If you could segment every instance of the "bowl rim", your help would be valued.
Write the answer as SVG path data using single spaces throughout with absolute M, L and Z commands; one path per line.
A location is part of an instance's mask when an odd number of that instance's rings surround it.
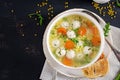
M 69 13 L 69 9 L 67 13 L 67 11 L 62 12 L 54 17 L 49 23 L 47 26 L 48 29 L 46 39 L 47 48 L 49 53 L 47 54 L 51 54 L 50 55 L 54 60 L 55 61 L 62 66 L 67 68 L 74 69 L 79 69 L 87 67 L 94 63 L 95 63 L 102 53 L 102 52 L 104 48 L 105 41 L 104 40 L 104 36 L 102 28 L 101 28 L 99 23 L 91 16 L 83 12 L 74 12 L 74 8 L 72 13 Z M 52 52 L 49 47 L 50 47 L 49 42 L 49 35 L 52 28 L 58 20 L 59 20 L 63 17 L 70 15 L 72 15 L 73 14 L 77 14 L 85 17 L 93 22 L 96 26 L 99 31 L 101 39 L 100 49 L 99 50 L 95 58 L 89 63 L 79 67 L 73 67 L 67 66 L 63 64 L 55 58 L 53 54 L 52 53 Z

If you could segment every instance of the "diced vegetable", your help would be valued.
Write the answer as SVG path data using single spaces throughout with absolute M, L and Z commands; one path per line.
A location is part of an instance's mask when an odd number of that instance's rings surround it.
M 64 16 L 63 21 L 67 21 L 67 18 L 65 17 Z
M 86 34 L 87 31 L 85 27 L 81 26 L 78 31 L 78 34 L 82 36 Z
M 86 38 L 85 37 L 82 41 L 84 42 L 83 46 L 91 46 L 92 45 L 90 40 L 89 40 Z
M 65 28 L 61 27 L 57 29 L 57 32 L 62 34 L 65 35 L 66 35 L 67 30 Z
M 79 42 L 77 38 L 72 38 L 74 39 L 70 39 L 76 44 Z
M 74 29 L 74 31 L 76 34 L 77 32 L 76 37 L 79 36 L 78 31 L 80 29 Z
M 75 45 L 73 41 L 71 40 L 67 40 L 65 43 L 65 48 L 69 50 L 69 49 L 73 49 Z
M 89 28 L 93 33 L 94 34 L 98 34 L 99 31 L 98 31 L 97 27 L 93 25 L 90 21 L 87 21 L 86 23 Z
M 95 33 L 97 36 L 99 32 L 97 28 L 98 27 L 91 26 L 90 29 L 94 35 Z
M 64 57 L 62 61 L 63 64 L 68 66 L 72 66 L 73 63 L 71 59 L 69 59 L 66 57 Z
M 91 41 L 93 42 L 91 43 L 95 46 L 99 46 L 101 42 L 101 41 L 100 37 L 94 36 Z
M 90 27 L 94 25 L 89 21 L 86 22 L 86 23 L 88 27 Z
M 90 59 L 88 54 L 86 54 L 85 56 L 85 60 L 88 64 L 90 61 Z

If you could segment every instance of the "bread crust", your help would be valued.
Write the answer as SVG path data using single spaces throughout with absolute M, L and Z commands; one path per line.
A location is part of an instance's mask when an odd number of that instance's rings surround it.
M 82 69 L 82 71 L 85 77 L 86 76 L 88 78 L 95 78 L 106 75 L 109 70 L 109 64 L 107 59 L 104 55 L 103 53 L 100 57 L 95 63 L 88 67 Z

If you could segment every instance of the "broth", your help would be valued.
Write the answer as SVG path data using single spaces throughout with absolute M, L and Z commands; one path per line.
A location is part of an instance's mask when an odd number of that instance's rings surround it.
M 88 19 L 87 18 L 80 15 L 75 14 L 73 15 L 66 16 L 58 20 L 52 28 L 49 35 L 49 46 L 51 51 L 55 58 L 63 64 L 67 66 L 74 67 L 79 67 L 89 63 L 96 57 L 98 52 L 100 48 L 101 40 L 100 36 L 99 31 L 94 23 L 93 23 Z

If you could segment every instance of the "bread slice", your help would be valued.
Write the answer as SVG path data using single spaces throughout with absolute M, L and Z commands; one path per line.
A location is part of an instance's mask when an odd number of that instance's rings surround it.
M 83 72 L 86 77 L 91 78 L 96 78 L 97 77 L 106 75 L 109 70 L 109 64 L 107 58 L 106 59 L 103 53 L 100 58 L 99 58 L 97 62 L 96 62 L 90 66 L 82 69 Z

